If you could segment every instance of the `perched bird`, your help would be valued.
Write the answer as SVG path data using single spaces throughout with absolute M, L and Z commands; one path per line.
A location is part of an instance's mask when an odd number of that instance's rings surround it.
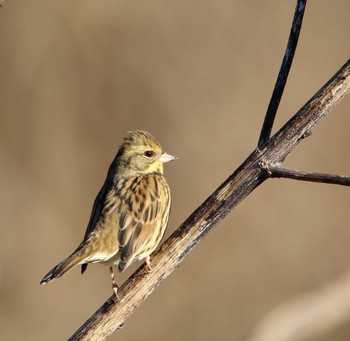
M 121 145 L 108 171 L 106 179 L 94 202 L 91 215 L 83 241 L 72 254 L 57 265 L 39 283 L 43 285 L 61 276 L 78 264 L 82 265 L 82 273 L 86 270 L 88 263 L 104 263 L 109 266 L 113 290 L 117 294 L 118 287 L 114 278 L 113 265 L 117 266 L 120 272 L 124 271 L 131 263 L 144 259 L 151 270 L 150 255 L 156 248 L 163 236 L 167 226 L 171 203 L 171 198 L 168 184 L 163 175 L 163 164 L 177 158 L 163 152 L 159 143 L 150 133 L 140 130 L 130 131 Z

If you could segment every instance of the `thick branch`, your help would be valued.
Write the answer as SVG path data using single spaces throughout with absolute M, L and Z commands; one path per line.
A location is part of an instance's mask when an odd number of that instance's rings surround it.
M 350 177 L 343 176 L 339 175 L 334 175 L 323 173 L 307 172 L 296 170 L 287 169 L 276 166 L 269 166 L 265 168 L 271 178 L 287 178 L 304 181 L 323 183 L 343 185 L 346 186 L 350 186 Z
M 107 337 L 119 326 L 123 325 L 126 320 L 153 291 L 156 287 L 160 285 L 180 263 L 187 254 L 237 205 L 258 186 L 268 178 L 266 171 L 259 166 L 263 162 L 269 165 L 273 165 L 283 161 L 299 143 L 304 138 L 310 135 L 312 131 L 319 122 L 350 90 L 350 59 L 327 84 L 290 120 L 271 139 L 263 149 L 256 149 L 236 171 L 179 227 L 163 244 L 160 249 L 152 255 L 152 272 L 147 272 L 147 266 L 143 265 L 123 284 L 119 291 L 119 301 L 114 294 L 105 303 L 69 340 L 100 340 Z
M 266 145 L 270 137 L 273 125 L 278 108 L 287 80 L 296 49 L 301 28 L 302 22 L 307 0 L 298 0 L 294 16 L 289 38 L 285 53 L 275 85 L 268 107 L 263 124 L 259 139 L 258 145 L 259 149 Z

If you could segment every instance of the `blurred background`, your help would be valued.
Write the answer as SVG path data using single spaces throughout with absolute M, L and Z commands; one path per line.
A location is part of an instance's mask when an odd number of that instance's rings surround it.
M 109 165 L 125 133 L 133 129 L 145 129 L 154 134 L 167 152 L 178 156 L 179 160 L 166 166 L 166 175 L 172 191 L 173 204 L 168 237 L 208 195 L 238 167 L 255 147 L 286 44 L 296 1 L 194 0 L 161 1 L 91 0 L 61 1 L 26 0 L 6 0 L 0 10 L 0 170 L 1 174 L 0 209 L 1 216 L 0 281 L 0 338 L 15 340 L 66 340 L 112 293 L 108 269 L 100 265 L 91 265 L 83 276 L 77 267 L 62 278 L 42 287 L 38 283 L 52 267 L 75 249 L 83 237 L 94 199 L 103 182 Z M 275 179 L 266 182 L 249 196 L 202 242 L 130 318 L 123 329 L 115 332 L 111 340 L 194 340 L 243 340 L 249 337 L 263 318 L 275 308 L 308 293 L 330 287 L 350 272 L 349 189 L 345 187 Z M 308 2 L 298 48 L 275 126 L 275 131 L 301 107 L 349 58 L 350 2 L 346 0 Z M 316 129 L 313 135 L 302 143 L 285 162 L 285 166 L 305 170 L 350 175 L 349 147 L 350 101 L 348 96 Z M 308 340 L 350 340 L 350 312 L 345 318 Z M 118 283 L 122 284 L 140 263 L 117 276 Z

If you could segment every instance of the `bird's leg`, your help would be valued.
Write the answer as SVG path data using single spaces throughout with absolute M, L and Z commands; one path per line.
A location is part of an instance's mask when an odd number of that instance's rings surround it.
M 146 257 L 145 261 L 148 267 L 150 272 L 154 271 L 153 270 L 153 268 L 151 266 L 151 260 L 149 255 L 147 256 Z
M 110 266 L 109 269 L 112 281 L 112 288 L 116 296 L 118 297 L 118 290 L 119 288 L 115 281 L 115 277 L 113 269 L 113 266 Z

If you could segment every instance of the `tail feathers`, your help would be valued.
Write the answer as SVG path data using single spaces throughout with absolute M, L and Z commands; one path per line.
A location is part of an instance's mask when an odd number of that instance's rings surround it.
M 56 278 L 60 277 L 63 275 L 75 266 L 75 265 L 83 263 L 85 256 L 84 258 L 80 251 L 79 253 L 74 253 L 70 256 L 68 257 L 57 265 L 50 271 L 44 277 L 39 284 L 43 285 L 47 283 L 48 283 Z

